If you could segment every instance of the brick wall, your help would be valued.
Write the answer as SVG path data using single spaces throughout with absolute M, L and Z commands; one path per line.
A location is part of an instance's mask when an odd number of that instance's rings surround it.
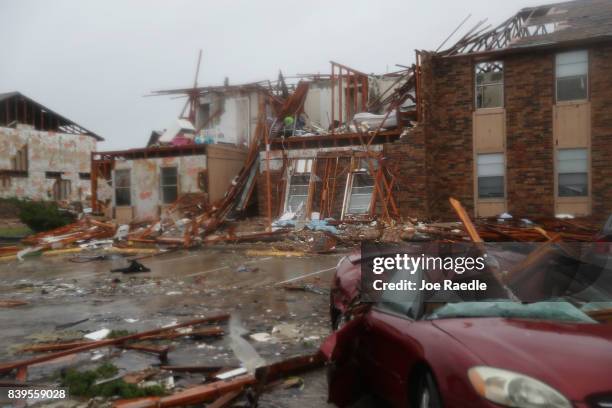
M 612 154 L 612 45 L 593 48 L 591 52 L 590 85 L 591 92 L 592 126 L 591 134 L 592 150 L 591 156 L 592 174 L 592 214 L 597 221 L 604 221 L 612 212 L 612 164 L 611 160 Z
M 456 197 L 473 216 L 474 190 L 472 123 L 474 93 L 473 84 L 473 58 L 468 57 L 425 60 L 422 67 L 424 120 L 403 139 L 384 145 L 383 154 L 391 168 L 396 167 L 397 184 L 396 199 L 401 215 L 426 219 L 457 220 L 448 203 L 448 197 Z M 504 75 L 505 89 L 507 164 L 506 176 L 508 211 L 518 217 L 554 216 L 554 157 L 553 134 L 554 74 L 554 52 L 505 55 L 503 59 L 505 66 Z M 603 220 L 612 213 L 612 83 L 612 45 L 601 45 L 591 49 L 590 93 L 592 114 L 592 212 L 595 219 Z M 265 177 L 260 173 L 258 180 L 260 211 L 265 208 Z M 281 197 L 283 184 L 279 173 L 273 176 L 273 196 Z M 339 216 L 342 197 L 335 199 L 334 216 Z M 316 197 L 312 210 L 318 209 L 320 196 Z M 344 194 L 343 181 L 338 192 Z
M 472 59 L 468 57 L 464 58 L 437 59 L 432 62 L 433 90 L 430 103 L 430 111 L 427 125 L 428 129 L 426 137 L 428 179 L 428 198 L 431 218 L 450 219 L 455 221 L 456 217 L 447 199 L 451 196 L 461 201 L 466 209 L 471 213 L 473 212 L 473 200 L 472 115 L 474 94 L 472 83 Z
M 401 217 L 416 217 L 422 219 L 428 217 L 427 181 L 425 146 L 425 131 L 423 126 L 418 126 L 400 141 L 393 143 L 388 143 L 383 146 L 383 155 L 389 167 L 395 176 L 394 197 L 400 213 Z
M 554 71 L 554 54 L 532 54 L 515 55 L 505 58 L 504 76 L 505 88 L 507 163 L 507 192 L 508 212 L 517 216 L 554 216 L 554 160 L 553 137 Z

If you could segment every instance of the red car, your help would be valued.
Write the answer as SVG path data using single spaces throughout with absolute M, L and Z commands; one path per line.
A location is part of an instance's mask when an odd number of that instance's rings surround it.
M 502 301 L 448 303 L 424 302 L 421 296 L 398 296 L 395 292 L 383 293 L 378 303 L 354 308 L 361 280 L 360 255 L 355 254 L 339 262 L 333 284 L 331 298 L 331 318 L 335 331 L 320 347 L 329 360 L 329 400 L 339 406 L 348 406 L 366 391 L 382 397 L 395 407 L 500 407 L 555 408 L 584 407 L 599 408 L 612 407 L 612 325 L 598 323 L 568 301 L 526 303 Z M 406 279 L 405 274 L 390 279 Z M 417 274 L 411 279 L 420 279 Z

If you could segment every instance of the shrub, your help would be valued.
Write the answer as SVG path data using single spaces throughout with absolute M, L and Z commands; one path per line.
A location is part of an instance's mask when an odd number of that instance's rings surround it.
M 21 200 L 13 199 L 19 208 L 19 219 L 31 229 L 36 232 L 45 231 L 63 226 L 68 224 L 74 222 L 75 218 L 72 214 L 60 210 L 56 203 L 52 202 Z
M 152 396 L 160 396 L 165 395 L 166 391 L 161 385 L 150 386 L 141 388 L 135 384 L 126 383 L 122 378 L 112 379 L 118 373 L 117 367 L 110 363 L 106 362 L 94 370 L 80 371 L 73 369 L 69 369 L 62 372 L 61 385 L 68 388 L 71 395 L 85 397 L 94 397 L 98 396 L 105 397 L 119 396 L 122 398 L 134 398 Z M 95 384 L 104 379 L 111 379 L 108 381 Z

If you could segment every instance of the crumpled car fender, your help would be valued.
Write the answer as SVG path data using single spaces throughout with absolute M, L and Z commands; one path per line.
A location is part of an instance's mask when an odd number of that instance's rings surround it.
M 360 383 L 360 378 L 356 363 L 354 359 L 355 354 L 354 351 L 358 344 L 361 333 L 364 328 L 365 317 L 363 315 L 357 317 L 349 322 L 340 329 L 329 336 L 325 339 L 320 347 L 320 350 L 327 360 L 328 370 L 328 400 L 340 407 L 346 406 L 355 401 L 360 395 L 363 388 Z

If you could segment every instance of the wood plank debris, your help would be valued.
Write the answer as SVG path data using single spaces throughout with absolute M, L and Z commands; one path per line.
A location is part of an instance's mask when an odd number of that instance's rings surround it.
M 142 339 L 144 337 L 167 332 L 176 329 L 188 327 L 192 327 L 198 325 L 223 322 L 229 320 L 229 314 L 219 315 L 197 319 L 175 324 L 168 327 L 160 328 L 116 338 L 94 341 L 72 348 L 59 351 L 42 356 L 6 363 L 0 365 L 0 374 L 5 374 L 17 369 L 39 363 L 50 361 L 62 357 L 94 349 L 111 346 L 120 345 L 129 341 Z

